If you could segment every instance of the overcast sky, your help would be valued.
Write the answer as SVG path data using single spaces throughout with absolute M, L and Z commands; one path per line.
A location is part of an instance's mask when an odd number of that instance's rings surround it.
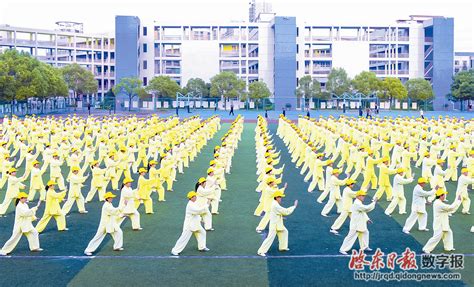
M 81 1 L 73 0 L 38 1 L 16 0 L 0 0 L 0 24 L 8 24 L 16 26 L 42 28 L 46 29 L 55 28 L 55 22 L 61 20 L 83 22 L 85 31 L 93 33 L 114 32 L 114 15 L 133 15 L 141 18 L 167 22 L 203 23 L 209 21 L 226 21 L 230 20 L 243 21 L 248 19 L 248 0 L 149 0 L 126 1 L 120 0 L 85 0 Z M 455 21 L 455 51 L 474 51 L 474 0 L 364 0 L 360 1 L 336 0 L 294 0 L 276 0 L 266 1 L 272 3 L 274 12 L 282 16 L 296 16 L 299 22 L 305 22 L 315 24 L 368 25 L 372 24 L 381 25 L 393 24 L 395 20 L 405 18 L 409 15 L 438 15 L 454 17 Z

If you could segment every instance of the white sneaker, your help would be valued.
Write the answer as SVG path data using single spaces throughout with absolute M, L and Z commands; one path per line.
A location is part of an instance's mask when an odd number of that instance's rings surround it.
M 118 249 L 114 249 L 114 251 L 122 251 L 125 249 L 123 248 L 116 248 Z
M 179 253 L 173 252 L 170 253 L 175 256 L 179 256 Z
M 403 233 L 408 234 L 410 234 L 410 231 L 406 230 L 403 230 Z
M 330 232 L 337 235 L 338 234 L 340 233 L 336 230 L 332 229 L 331 228 Z
M 260 234 L 261 233 L 264 231 L 260 230 L 257 229 L 256 232 Z
M 345 251 L 341 250 L 339 250 L 339 254 L 340 253 L 344 255 L 348 255 L 349 254 Z
M 40 252 L 44 250 L 42 248 L 38 248 L 30 251 L 35 252 Z
M 374 251 L 369 247 L 368 247 L 363 250 L 365 251 Z
M 256 254 L 262 257 L 266 257 L 266 254 L 264 253 L 258 253 Z
M 203 249 L 199 249 L 200 252 L 205 252 L 210 251 L 210 249 L 206 247 Z
M 84 254 L 88 256 L 92 256 L 92 253 L 90 252 L 84 252 Z

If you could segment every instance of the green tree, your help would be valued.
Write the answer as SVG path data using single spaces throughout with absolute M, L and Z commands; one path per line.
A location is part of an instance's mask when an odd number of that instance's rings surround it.
M 451 93 L 454 98 L 461 101 L 461 111 L 463 108 L 463 101 L 470 100 L 474 99 L 474 69 L 467 71 L 462 71 L 454 75 L 452 84 L 451 85 Z
M 189 79 L 184 89 L 183 88 L 185 94 L 186 93 L 192 92 L 194 96 L 195 95 L 201 94 L 204 98 L 209 96 L 209 91 L 208 87 L 205 82 L 205 81 L 200 78 L 192 78 L 190 79 Z
M 407 91 L 408 98 L 409 98 L 414 101 L 426 101 L 433 98 L 434 94 L 430 82 L 422 78 L 417 78 L 413 79 L 409 79 L 405 84 Z
M 375 73 L 366 71 L 362 71 L 362 72 L 355 76 L 353 80 L 352 81 L 352 85 L 354 89 L 363 94 L 367 96 L 380 90 L 381 84 L 381 80 L 377 78 Z
M 328 91 L 337 95 L 340 95 L 346 92 L 349 92 L 351 86 L 351 82 L 348 76 L 346 71 L 342 68 L 333 68 L 329 74 L 328 76 L 328 80 L 326 86 L 327 91 Z
M 145 91 L 142 85 L 142 81 L 136 77 L 129 77 L 127 78 L 122 78 L 118 84 L 114 86 L 113 91 L 114 94 L 117 95 L 123 94 L 128 97 L 129 101 L 129 111 L 131 110 L 132 102 L 133 98 L 139 96 L 143 97 L 145 95 Z
M 39 61 L 28 54 L 11 49 L 0 54 L 0 100 L 11 102 L 12 106 L 12 113 L 16 101 L 24 101 L 30 98 L 36 98 L 42 101 L 42 109 L 46 99 L 52 96 L 66 96 L 68 92 L 64 81 L 61 74 L 57 69 Z
M 92 72 L 80 66 L 79 64 L 74 63 L 63 67 L 61 69 L 63 76 L 69 90 L 72 90 L 74 94 L 74 101 L 76 101 L 80 96 L 92 94 L 97 92 L 98 88 L 98 84 Z
M 168 76 L 158 76 L 153 78 L 149 81 L 148 86 L 144 89 L 149 93 L 150 93 L 154 96 L 161 97 L 174 98 L 176 97 L 176 93 L 180 91 L 181 89 L 179 85 L 172 79 Z
M 238 98 L 245 94 L 245 90 L 246 84 L 244 80 L 238 78 L 236 74 L 232 72 L 221 72 L 211 78 L 211 84 L 210 95 L 213 97 L 220 97 L 225 100 L 224 103 L 224 107 L 226 107 L 226 103 L 228 99 L 233 98 Z
M 408 94 L 407 90 L 399 78 L 391 77 L 387 77 L 389 78 L 385 78 L 382 82 L 381 88 L 381 92 L 378 96 L 382 99 L 389 99 L 390 103 L 391 107 L 395 99 L 400 100 L 404 100 L 406 99 Z
M 257 104 L 257 108 L 258 108 L 258 104 L 262 101 L 260 100 L 270 97 L 271 93 L 266 84 L 263 80 L 258 80 L 260 81 L 255 81 L 251 83 L 250 83 L 248 88 L 249 90 L 248 94 L 249 98 L 254 99 Z

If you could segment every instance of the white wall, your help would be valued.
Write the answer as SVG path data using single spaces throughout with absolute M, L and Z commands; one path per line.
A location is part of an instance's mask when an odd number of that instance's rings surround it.
M 273 63 L 274 55 L 274 35 L 270 23 L 260 23 L 259 26 L 259 79 L 262 79 L 267 85 L 273 96 L 274 90 L 274 61 Z
M 202 78 L 205 82 L 209 82 L 211 77 L 219 73 L 219 45 L 217 41 L 183 41 L 181 46 L 182 58 L 181 66 L 182 78 L 181 82 L 184 87 L 190 78 Z
M 424 28 L 422 24 L 415 23 L 411 23 L 409 30 L 409 78 L 424 78 Z
M 369 42 L 351 41 L 333 41 L 332 44 L 332 51 L 333 57 L 332 68 L 344 68 L 347 72 L 349 77 L 353 77 L 358 74 L 362 71 L 369 71 Z

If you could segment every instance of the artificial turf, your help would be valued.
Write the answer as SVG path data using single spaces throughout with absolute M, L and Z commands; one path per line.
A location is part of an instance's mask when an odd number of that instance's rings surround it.
M 281 150 L 281 164 L 286 163 L 283 178 L 288 184 L 283 205 L 290 206 L 296 198 L 300 201 L 299 208 L 284 222 L 289 231 L 290 252 L 278 253 L 276 240 L 269 253 L 269 258 L 256 257 L 256 251 L 264 237 L 254 231 L 259 219 L 252 214 L 260 198 L 257 192 L 254 132 L 255 124 L 246 123 L 239 147 L 234 156 L 231 172 L 227 177 L 228 190 L 223 192 L 219 215 L 213 217 L 215 231 L 207 233 L 207 246 L 212 250 L 205 253 L 198 252 L 196 241 L 192 238 L 180 258 L 170 257 L 170 251 L 181 233 L 186 203 L 185 194 L 193 188 L 197 179 L 205 174 L 215 145 L 220 145 L 220 138 L 229 128 L 230 124 L 223 124 L 221 129 L 206 145 L 193 163 L 178 176 L 174 186 L 175 191 L 166 193 L 166 202 L 158 202 L 154 193 L 154 215 L 141 214 L 142 232 L 132 231 L 128 218 L 123 225 L 125 250 L 121 252 L 112 252 L 112 242 L 108 236 L 94 258 L 83 257 L 83 251 L 97 229 L 102 204 L 98 202 L 87 203 L 88 214 L 84 215 L 77 213 L 75 205 L 67 221 L 70 231 L 58 233 L 53 219 L 40 237 L 41 246 L 46 250 L 40 253 L 30 253 L 24 237 L 14 251 L 12 258 L 0 258 L 0 286 L 96 286 L 156 285 L 165 286 L 276 286 L 367 285 L 365 281 L 353 281 L 353 272 L 348 269 L 349 257 L 339 256 L 338 251 L 344 237 L 347 233 L 349 220 L 342 227 L 340 237 L 328 232 L 336 217 L 334 209 L 330 218 L 324 218 L 319 214 L 323 206 L 315 201 L 320 191 L 311 194 L 306 191 L 308 185 L 293 164 L 283 143 L 275 134 L 277 125 L 270 124 L 275 146 Z M 388 204 L 382 199 L 374 211 L 369 214 L 374 223 L 369 226 L 371 246 L 387 253 L 394 251 L 400 253 L 408 247 L 420 254 L 422 246 L 432 234 L 416 231 L 416 225 L 409 236 L 400 231 L 406 217 L 395 213 L 392 218 L 385 216 L 382 208 Z M 451 219 L 457 253 L 472 253 L 474 240 L 468 229 L 473 217 L 456 214 Z M 449 281 L 449 286 L 474 285 L 473 276 L 469 272 L 474 264 L 471 257 L 466 256 L 462 282 Z M 0 245 L 9 238 L 13 224 L 13 207 L 8 217 L 0 219 Z M 404 286 L 446 286 L 446 282 L 426 281 L 422 282 L 398 282 Z M 412 184 L 405 187 L 408 212 L 410 209 Z M 455 191 L 455 184 L 447 183 L 448 190 Z M 90 181 L 86 181 L 83 193 L 88 191 Z M 428 207 L 430 225 L 432 221 L 431 207 Z M 450 203 L 455 195 L 452 191 L 449 196 Z M 435 251 L 441 252 L 443 247 L 439 246 Z M 42 215 L 44 204 L 37 215 Z M 415 168 L 416 176 L 421 171 Z M 393 286 L 394 282 L 383 284 Z

